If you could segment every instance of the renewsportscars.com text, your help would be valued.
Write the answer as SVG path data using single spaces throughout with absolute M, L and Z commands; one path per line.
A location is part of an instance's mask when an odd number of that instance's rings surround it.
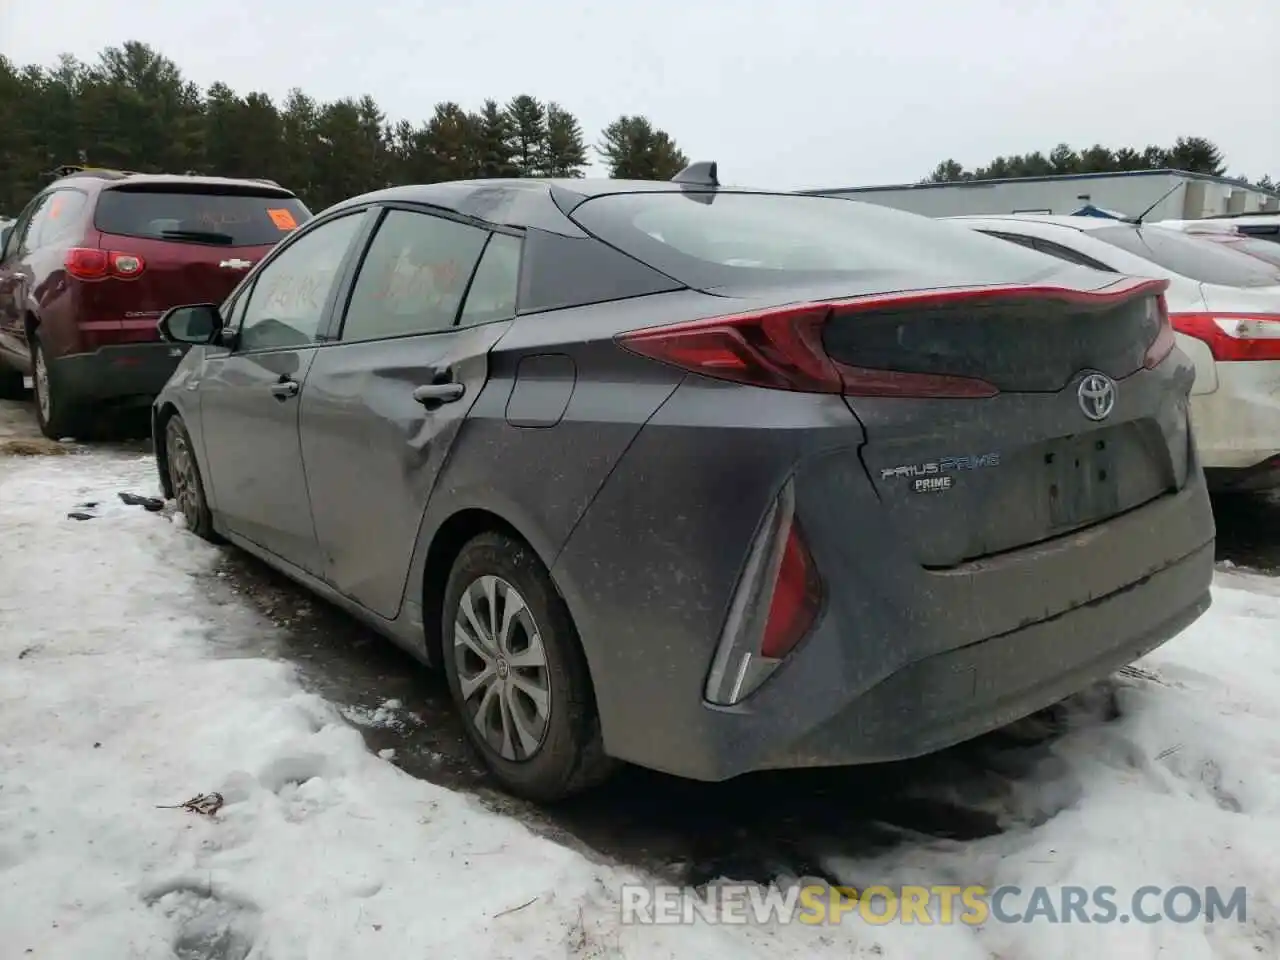
M 630 885 L 622 888 L 621 919 L 624 924 L 836 924 L 849 921 L 880 925 L 892 923 L 978 926 L 990 923 L 1035 923 L 1064 924 L 1246 922 L 1248 893 L 1244 887 L 1141 886 L 1123 894 L 1113 886 L 997 887 L 948 885 L 851 888 L 817 885 L 765 888 L 751 884 L 719 883 L 696 891 L 687 887 Z

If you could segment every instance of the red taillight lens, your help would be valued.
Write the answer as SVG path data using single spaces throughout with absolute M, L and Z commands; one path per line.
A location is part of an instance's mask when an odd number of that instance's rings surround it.
M 106 278 L 109 274 L 109 266 L 108 251 L 98 249 L 80 248 L 73 248 L 67 251 L 64 262 L 66 272 L 77 279 L 84 280 L 97 280 Z
M 876 311 L 894 311 L 1006 300 L 1049 298 L 1090 305 L 1122 302 L 1143 294 L 1163 294 L 1168 281 L 1123 279 L 1099 291 L 1083 291 L 1054 287 L 996 286 L 874 295 L 837 301 L 808 302 L 749 313 L 709 318 L 624 333 L 616 339 L 629 351 L 711 378 L 762 387 L 800 392 L 907 398 L 981 398 L 1000 393 L 995 385 L 975 378 L 856 367 L 835 362 L 824 350 L 821 330 L 829 318 Z M 1170 332 L 1168 348 L 1157 338 L 1147 358 L 1173 346 Z
M 1172 314 L 1172 327 L 1178 332 L 1206 343 L 1214 359 L 1221 362 L 1242 361 L 1280 361 L 1280 314 L 1199 312 Z
M 706 700 L 725 707 L 741 702 L 765 681 L 813 628 L 823 604 L 823 585 L 796 518 L 794 482 L 787 482 L 770 508 L 748 554 L 740 580 L 736 587 L 706 683 Z
M 83 281 L 92 281 L 112 278 L 119 279 L 132 279 L 140 275 L 145 269 L 145 261 L 139 256 L 130 253 L 92 248 L 70 248 L 64 257 L 64 269 L 70 276 Z
M 842 382 L 834 362 L 827 357 L 821 344 L 821 329 L 833 308 L 824 304 L 805 304 L 752 313 L 699 320 L 624 334 L 618 339 L 627 350 L 713 378 L 769 388 L 814 393 L 841 393 Z
M 1168 310 L 1166 297 L 1162 294 L 1154 299 L 1152 308 L 1157 312 L 1158 332 L 1156 337 L 1148 347 L 1145 357 L 1144 365 L 1146 369 L 1153 369 L 1166 359 L 1173 349 L 1176 343 L 1176 338 Z
M 787 535 L 766 622 L 760 655 L 767 658 L 779 660 L 787 656 L 807 633 L 816 619 L 821 603 L 821 583 L 797 523 L 793 520 Z

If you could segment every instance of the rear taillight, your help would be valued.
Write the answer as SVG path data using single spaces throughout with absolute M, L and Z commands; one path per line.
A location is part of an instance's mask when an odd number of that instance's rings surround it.
M 1172 326 L 1178 332 L 1203 342 L 1207 345 L 1214 359 L 1218 361 L 1280 361 L 1280 314 L 1198 312 L 1172 314 Z
M 747 562 L 735 593 L 708 677 L 705 694 L 709 702 L 725 706 L 736 704 L 758 688 L 811 630 L 822 608 L 823 586 L 795 515 L 794 488 L 790 480 L 772 506 L 748 556 Z
M 1168 310 L 1165 296 L 1161 294 L 1150 301 L 1149 309 L 1156 313 L 1154 319 L 1157 325 L 1157 335 L 1148 348 L 1145 356 L 1144 365 L 1146 369 L 1153 369 L 1166 359 L 1176 345 L 1176 338 Z
M 623 334 L 618 341 L 630 351 L 713 378 L 764 387 L 811 393 L 841 393 L 842 383 L 833 361 L 825 354 L 820 333 L 833 307 L 825 304 L 803 304 L 744 314 L 709 318 Z
M 117 251 L 78 247 L 69 249 L 66 253 L 64 261 L 64 269 L 70 276 L 83 281 L 89 281 L 111 279 L 132 279 L 142 274 L 145 269 L 145 261 L 141 257 L 134 254 Z
M 837 362 L 827 355 L 822 342 L 822 328 L 832 317 L 871 312 L 896 312 L 1012 300 L 1056 299 L 1088 306 L 1104 306 L 1147 294 L 1161 295 L 1168 285 L 1166 280 L 1123 280 L 1098 291 L 1082 291 L 1053 287 L 1002 286 L 874 295 L 844 300 L 800 303 L 749 313 L 715 317 L 628 332 L 616 338 L 626 350 L 708 377 L 761 387 L 811 393 L 912 398 L 982 398 L 998 395 L 997 386 L 977 378 L 858 367 Z M 1161 349 L 1166 356 L 1173 344 L 1170 331 L 1167 349 L 1159 334 L 1147 355 L 1148 365 Z

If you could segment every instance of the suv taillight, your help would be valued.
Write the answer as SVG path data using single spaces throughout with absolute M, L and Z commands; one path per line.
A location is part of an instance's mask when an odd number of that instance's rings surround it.
M 109 279 L 134 279 L 145 271 L 145 261 L 139 255 L 117 251 L 77 247 L 68 250 L 64 260 L 64 268 L 70 276 L 83 281 L 91 281 Z

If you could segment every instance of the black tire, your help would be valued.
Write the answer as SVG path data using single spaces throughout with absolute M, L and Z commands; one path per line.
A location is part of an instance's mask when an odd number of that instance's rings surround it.
M 526 544 L 494 531 L 477 536 L 462 548 L 453 566 L 444 595 L 441 652 L 449 687 L 468 738 L 496 780 L 511 794 L 539 802 L 552 802 L 569 797 L 605 780 L 617 765 L 605 755 L 588 669 L 570 613 L 551 581 L 545 567 Z M 504 589 L 514 588 L 536 627 L 545 666 L 538 669 L 537 681 L 545 680 L 549 704 L 537 747 L 516 758 L 506 757 L 488 741 L 475 715 L 479 690 L 469 701 L 462 695 L 455 623 L 462 611 L 463 595 L 489 577 L 498 578 Z M 511 709 L 499 693 L 497 710 Z M 495 671 L 494 676 L 516 676 L 514 667 L 508 667 L 506 675 Z
M 68 437 L 78 438 L 83 434 L 87 419 L 84 411 L 69 401 L 61 387 L 55 365 L 49 364 L 38 333 L 33 333 L 30 340 L 33 375 L 33 393 L 38 424 L 43 434 L 49 439 L 58 440 Z
M 203 482 L 191 439 L 180 416 L 175 414 L 165 424 L 164 436 L 166 469 L 174 499 L 189 529 L 197 535 L 212 543 L 222 543 L 221 539 L 214 530 L 212 518 L 203 487 Z
M 9 400 L 18 400 L 25 399 L 27 393 L 24 382 L 24 376 L 18 371 L 0 366 L 0 399 Z

